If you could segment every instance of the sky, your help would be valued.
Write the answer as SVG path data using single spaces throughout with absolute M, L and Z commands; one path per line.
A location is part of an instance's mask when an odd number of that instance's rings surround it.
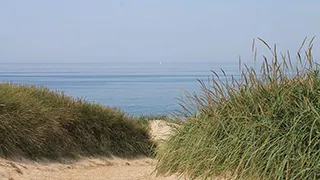
M 320 1 L 314 0 L 297 1 L 293 0 L 270 0 L 266 1 L 248 0 L 226 0 L 222 1 L 210 0 L 64 0 L 45 0 L 0 0 L 0 63 L 21 62 L 26 63 L 69 62 L 67 63 L 98 62 L 189 62 L 209 61 L 214 62 L 237 61 L 239 55 L 244 59 L 252 59 L 251 46 L 253 38 L 261 37 L 270 44 L 277 43 L 280 51 L 290 50 L 292 52 L 296 51 L 305 37 L 311 38 L 320 34 L 320 26 L 319 22 L 320 16 Z M 320 54 L 317 50 L 320 45 L 316 36 L 314 51 L 315 57 Z M 258 45 L 259 51 L 267 53 L 264 47 Z

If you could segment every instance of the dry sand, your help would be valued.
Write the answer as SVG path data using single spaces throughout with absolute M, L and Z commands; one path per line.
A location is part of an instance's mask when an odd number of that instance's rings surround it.
M 180 178 L 175 176 L 165 177 L 156 177 L 154 171 L 157 160 L 149 158 L 144 157 L 132 160 L 116 158 L 85 158 L 77 161 L 65 160 L 65 162 L 61 163 L 46 161 L 37 162 L 26 160 L 21 160 L 13 161 L 0 158 L 0 180 L 175 180 Z M 150 131 L 152 138 L 158 141 L 166 139 L 170 134 L 172 129 L 165 121 L 155 120 L 150 123 Z
M 128 160 L 116 158 L 86 158 L 82 160 L 75 162 L 59 163 L 47 162 L 30 162 L 26 161 L 16 162 L 0 159 L 0 179 L 9 180 L 79 180 L 174 180 L 178 178 L 174 177 L 156 177 L 153 173 L 156 161 L 153 159 L 147 158 L 143 158 L 132 160 Z

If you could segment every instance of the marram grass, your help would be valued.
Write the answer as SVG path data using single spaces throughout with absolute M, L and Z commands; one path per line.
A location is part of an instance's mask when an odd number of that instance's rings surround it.
M 187 99 L 183 101 L 184 113 L 188 118 L 184 126 L 163 145 L 158 149 L 157 154 L 158 163 L 156 169 L 159 174 L 178 174 L 185 175 L 192 179 L 212 179 L 216 177 L 223 177 L 227 179 L 260 180 L 269 180 L 320 179 L 320 80 L 319 67 L 312 58 L 312 41 L 308 44 L 304 55 L 301 51 L 306 46 L 304 41 L 297 54 L 297 61 L 292 61 L 289 54 L 278 54 L 275 45 L 272 49 L 267 43 L 260 39 L 272 53 L 272 59 L 263 56 L 263 62 L 260 72 L 245 66 L 239 79 L 231 78 L 226 82 L 214 72 L 213 78 L 207 84 L 201 81 L 202 90 L 200 94 L 187 94 Z M 195 116 L 192 112 L 198 112 Z M 227 79 L 226 74 L 223 78 Z
M 41 158 L 57 159 L 67 157 L 88 156 L 94 156 L 98 155 L 107 156 L 112 155 L 124 157 L 131 157 L 151 154 L 151 148 L 152 144 L 149 139 L 147 129 L 138 122 L 131 119 L 119 110 L 87 102 L 81 99 L 75 99 L 58 92 L 54 92 L 42 87 L 16 85 L 8 83 L 2 83 L 0 86 L 0 157 L 12 157 L 21 156 L 35 159 Z

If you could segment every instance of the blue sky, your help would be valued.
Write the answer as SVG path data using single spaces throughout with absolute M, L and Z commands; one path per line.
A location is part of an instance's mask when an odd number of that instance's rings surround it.
M 113 62 L 117 61 L 126 62 L 185 62 L 208 61 L 222 62 L 227 61 L 237 61 L 237 56 L 241 55 L 244 59 L 251 59 L 251 48 L 252 38 L 261 37 L 271 44 L 277 43 L 281 50 L 296 51 L 305 36 L 311 37 L 320 34 L 320 26 L 319 22 L 320 16 L 320 1 L 271 0 L 267 1 L 261 1 L 245 0 L 241 1 L 187 0 L 89 0 L 30 0 L 26 1 L 20 0 L 1 0 L 0 5 L 0 62 Z M 316 38 L 315 45 L 315 55 L 320 54 L 316 51 L 319 43 Z

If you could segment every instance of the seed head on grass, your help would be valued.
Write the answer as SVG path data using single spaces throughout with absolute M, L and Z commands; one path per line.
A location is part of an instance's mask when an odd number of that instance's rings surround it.
M 223 76 L 219 76 L 217 72 L 213 72 L 213 76 L 209 82 L 199 81 L 203 91 L 199 94 L 187 94 L 186 99 L 182 105 L 186 112 L 188 120 L 183 127 L 158 150 L 157 157 L 159 161 L 157 165 L 157 173 L 170 174 L 176 173 L 187 175 L 191 178 L 209 179 L 215 177 L 224 176 L 228 179 L 264 179 L 268 180 L 281 179 L 320 179 L 320 85 L 319 66 L 314 61 L 312 55 L 313 39 L 306 45 L 306 38 L 297 52 L 297 61 L 293 62 L 289 54 L 282 54 L 277 52 L 276 45 L 272 48 L 263 40 L 259 39 L 272 53 L 271 60 L 264 56 L 260 72 L 258 72 L 253 68 L 244 65 L 240 78 L 229 77 L 222 71 Z M 193 112 L 198 112 L 197 116 L 190 116 Z M 253 51 L 256 57 L 255 48 L 253 43 Z M 302 50 L 307 46 L 304 55 Z

